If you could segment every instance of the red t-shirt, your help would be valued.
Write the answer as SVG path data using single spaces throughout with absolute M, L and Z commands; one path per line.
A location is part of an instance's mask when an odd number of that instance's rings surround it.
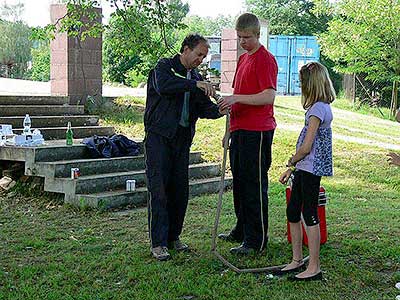
M 262 45 L 257 51 L 251 55 L 247 53 L 242 54 L 239 58 L 233 82 L 234 94 L 248 95 L 252 94 L 256 94 L 271 88 L 276 91 L 278 67 L 274 56 Z M 249 105 L 238 103 L 234 103 L 231 108 L 230 121 L 230 131 L 232 132 L 240 129 L 254 131 L 266 131 L 276 129 L 276 123 L 272 104 L 262 105 Z

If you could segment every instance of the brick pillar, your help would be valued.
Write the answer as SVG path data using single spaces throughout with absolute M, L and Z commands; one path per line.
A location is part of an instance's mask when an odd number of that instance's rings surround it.
M 85 104 L 88 95 L 95 96 L 102 96 L 102 38 L 95 38 L 87 37 L 84 41 L 80 41 L 77 37 L 70 37 L 65 33 L 56 34 L 55 39 L 51 41 L 51 65 L 50 63 L 51 94 L 54 95 L 70 96 L 70 104 Z M 54 4 L 50 6 L 51 22 L 55 23 L 66 14 L 67 9 L 65 4 Z M 98 14 L 98 22 L 101 22 L 101 8 L 93 8 Z
M 240 55 L 245 52 L 240 46 L 237 38 L 236 29 L 223 29 L 222 33 L 221 44 L 221 84 L 220 89 L 222 93 L 233 93 L 232 83 L 235 72 L 237 61 Z
M 232 83 L 236 68 L 236 66 L 239 56 L 245 52 L 239 45 L 239 41 L 237 37 L 236 30 L 230 28 L 228 29 L 223 29 L 222 33 L 221 54 L 221 84 L 220 89 L 222 93 L 233 93 Z M 268 40 L 269 36 L 268 25 L 268 21 L 264 20 L 260 20 L 261 26 L 260 38 L 260 42 L 268 49 Z

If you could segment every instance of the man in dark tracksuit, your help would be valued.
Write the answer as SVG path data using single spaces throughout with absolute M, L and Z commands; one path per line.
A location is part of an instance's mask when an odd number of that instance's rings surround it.
M 217 105 L 212 102 L 209 97 L 214 95 L 215 91 L 211 84 L 203 81 L 196 69 L 207 54 L 209 46 L 207 41 L 201 35 L 193 34 L 186 37 L 182 44 L 181 53 L 172 58 L 161 59 L 149 75 L 148 81 L 146 107 L 144 119 L 146 136 L 145 141 L 146 172 L 149 196 L 148 204 L 149 222 L 149 230 L 151 245 L 151 253 L 157 260 L 165 260 L 171 258 L 168 249 L 174 249 L 178 251 L 186 250 L 188 246 L 180 241 L 179 237 L 181 233 L 187 206 L 189 189 L 188 178 L 189 152 L 195 130 L 195 124 L 198 118 L 206 118 L 215 119 L 221 117 Z

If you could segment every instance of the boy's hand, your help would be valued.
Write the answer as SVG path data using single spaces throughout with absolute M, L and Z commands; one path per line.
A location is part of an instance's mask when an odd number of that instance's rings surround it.
M 283 184 L 287 184 L 287 183 L 289 179 L 291 174 L 292 174 L 292 170 L 290 169 L 288 169 L 280 176 L 279 181 L 279 182 Z
M 228 110 L 235 102 L 235 100 L 233 95 L 229 95 L 231 96 L 225 96 L 218 101 L 219 111 L 222 112 Z
M 391 152 L 386 155 L 389 157 L 388 160 L 389 164 L 392 165 L 400 166 L 400 155 L 399 155 L 395 153 Z
M 229 108 L 225 109 L 226 110 L 221 110 L 220 106 L 219 108 L 219 113 L 222 115 L 228 115 L 230 111 Z

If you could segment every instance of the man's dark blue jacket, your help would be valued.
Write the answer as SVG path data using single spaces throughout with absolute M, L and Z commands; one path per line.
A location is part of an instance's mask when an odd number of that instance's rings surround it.
M 195 131 L 195 124 L 198 118 L 202 118 L 215 119 L 221 117 L 217 105 L 212 102 L 209 97 L 205 95 L 203 91 L 196 87 L 196 81 L 203 80 L 197 70 L 191 70 L 191 79 L 186 79 L 187 71 L 180 61 L 180 56 L 177 55 L 172 58 L 165 58 L 160 60 L 154 69 L 150 72 L 147 83 L 147 93 L 146 106 L 144 118 L 145 131 L 155 133 L 168 138 L 173 138 L 176 133 L 181 115 L 184 97 L 184 92 L 190 91 L 189 119 L 191 130 L 192 139 Z

